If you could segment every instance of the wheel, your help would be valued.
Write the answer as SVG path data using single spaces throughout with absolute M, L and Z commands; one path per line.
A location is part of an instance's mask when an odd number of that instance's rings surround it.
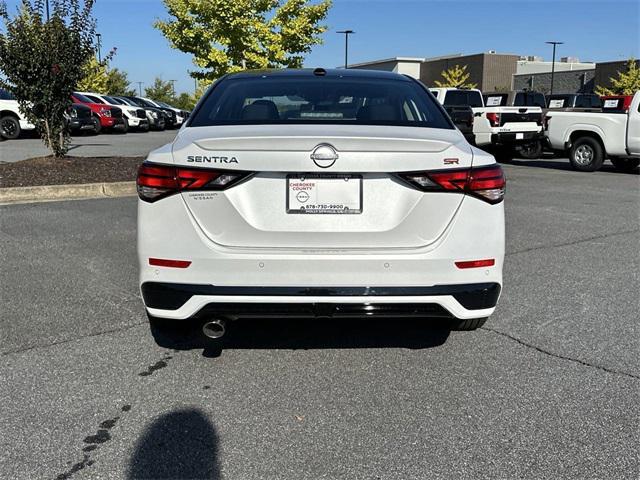
M 633 171 L 639 167 L 640 163 L 640 159 L 632 158 L 627 158 L 612 157 L 610 160 L 616 169 L 620 171 L 629 172 Z
M 101 132 L 102 128 L 99 118 L 98 118 L 94 116 L 92 118 L 93 128 L 94 134 L 97 135 Z
M 602 147 L 598 141 L 591 137 L 581 137 L 574 142 L 569 155 L 570 162 L 573 168 L 580 171 L 591 172 L 595 171 L 601 168 L 604 160 L 603 150 Z
M 7 139 L 17 139 L 20 135 L 21 131 L 20 124 L 18 119 L 12 116 L 7 116 L 0 118 L 0 134 Z
M 129 124 L 127 119 L 125 117 L 124 122 L 124 128 L 117 133 L 126 134 L 129 130 Z
M 541 157 L 543 149 L 541 142 L 537 141 L 533 141 L 535 142 L 531 142 L 523 144 L 518 147 L 518 152 L 522 158 L 527 159 L 536 159 Z
M 476 319 L 456 320 L 453 321 L 453 330 L 464 331 L 471 331 L 481 327 L 485 324 L 487 318 L 474 318 Z

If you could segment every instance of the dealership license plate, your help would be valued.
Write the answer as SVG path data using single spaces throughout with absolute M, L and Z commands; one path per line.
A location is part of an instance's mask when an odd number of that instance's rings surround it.
M 362 176 L 356 175 L 333 174 L 325 175 L 311 174 L 307 175 L 287 175 L 287 213 L 308 214 L 357 214 L 362 213 Z

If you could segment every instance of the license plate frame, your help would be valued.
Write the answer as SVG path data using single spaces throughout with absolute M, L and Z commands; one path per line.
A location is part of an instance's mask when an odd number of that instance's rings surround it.
M 285 185 L 286 191 L 285 208 L 287 214 L 316 215 L 337 215 L 362 214 L 363 210 L 363 176 L 359 174 L 341 174 L 310 173 L 306 174 L 287 174 Z M 319 208 L 309 209 L 291 208 L 291 204 L 290 200 L 291 192 L 290 184 L 291 180 L 305 181 L 310 179 L 325 180 L 333 180 L 354 181 L 358 186 L 358 208 L 350 208 L 341 210 L 333 208 Z

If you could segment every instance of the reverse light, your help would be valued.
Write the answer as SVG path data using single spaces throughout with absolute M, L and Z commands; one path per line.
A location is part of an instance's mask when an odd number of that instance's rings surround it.
M 496 204 L 504 200 L 506 181 L 501 166 L 496 164 L 491 166 L 450 170 L 441 170 L 422 172 L 412 172 L 400 174 L 402 178 L 421 190 L 426 191 L 445 191 L 457 193 L 464 193 L 478 198 L 491 204 Z
M 186 268 L 190 266 L 192 262 L 183 260 L 164 259 L 156 258 L 149 258 L 149 265 L 154 266 L 158 266 L 174 268 Z
M 139 198 L 150 203 L 162 198 L 183 191 L 206 190 L 223 190 L 235 184 L 250 174 L 246 172 L 230 171 L 207 169 L 200 169 L 176 167 L 149 163 L 144 163 L 139 167 L 136 181 Z
M 456 261 L 455 264 L 459 269 L 477 268 L 495 266 L 495 259 L 481 259 L 483 260 L 460 261 Z

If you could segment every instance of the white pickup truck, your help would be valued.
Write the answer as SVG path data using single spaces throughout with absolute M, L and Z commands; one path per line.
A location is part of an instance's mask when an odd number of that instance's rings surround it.
M 545 118 L 545 130 L 548 146 L 555 151 L 568 154 L 572 167 L 577 170 L 589 172 L 599 170 L 607 156 L 617 169 L 627 171 L 636 169 L 640 163 L 640 92 L 636 92 L 628 110 L 615 113 L 597 112 L 548 112 Z
M 540 144 L 544 136 L 542 129 L 542 107 L 534 105 L 510 106 L 505 104 L 506 98 L 498 94 L 488 97 L 486 104 L 480 90 L 474 89 L 442 88 L 428 88 L 445 108 L 456 105 L 470 105 L 474 113 L 473 126 L 473 133 L 475 144 L 480 147 L 489 146 L 494 147 L 496 156 L 506 160 L 510 158 L 516 149 L 523 158 L 537 158 L 541 152 Z
M 35 126 L 29 122 L 20 110 L 18 103 L 14 98 L 10 92 L 0 89 L 0 141 L 2 138 L 11 139 L 15 139 L 19 137 L 22 131 L 30 131 L 35 129 Z

